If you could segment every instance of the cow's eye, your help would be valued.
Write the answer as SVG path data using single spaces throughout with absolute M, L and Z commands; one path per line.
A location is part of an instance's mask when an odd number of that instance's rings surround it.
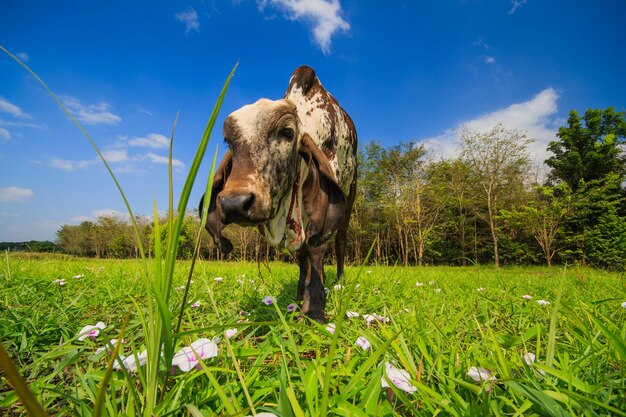
M 291 141 L 292 140 L 294 139 L 295 134 L 293 129 L 289 127 L 285 127 L 281 129 L 280 128 L 279 135 L 284 137 Z

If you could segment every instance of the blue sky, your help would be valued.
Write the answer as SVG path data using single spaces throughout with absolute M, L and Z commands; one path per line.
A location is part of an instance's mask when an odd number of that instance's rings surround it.
M 530 150 L 539 163 L 546 157 L 545 147 L 572 109 L 615 107 L 623 111 L 626 100 L 625 64 L 626 2 L 622 0 L 581 1 L 499 0 L 376 1 L 336 0 L 114 1 L 109 2 L 4 0 L 0 4 L 0 44 L 23 59 L 54 90 L 85 127 L 108 158 L 137 214 L 151 214 L 153 197 L 162 210 L 167 205 L 167 142 L 176 113 L 181 112 L 174 139 L 175 193 L 179 192 L 206 122 L 224 80 L 236 61 L 240 63 L 225 101 L 209 149 L 225 148 L 221 135 L 222 120 L 231 112 L 262 97 L 276 99 L 282 97 L 292 71 L 302 63 L 314 67 L 323 83 L 354 119 L 361 144 L 377 139 L 387 146 L 403 141 L 426 141 L 436 158 L 452 153 L 457 132 L 463 125 L 480 131 L 503 121 L 508 127 L 525 129 L 535 141 Z M 0 52 L 0 241 L 53 240 L 60 225 L 95 219 L 100 213 L 125 212 L 120 196 L 87 141 L 30 75 L 4 54 Z M 192 196 L 192 207 L 199 199 L 203 185 L 197 183 Z M 200 174 L 205 179 L 210 165 L 207 157 Z

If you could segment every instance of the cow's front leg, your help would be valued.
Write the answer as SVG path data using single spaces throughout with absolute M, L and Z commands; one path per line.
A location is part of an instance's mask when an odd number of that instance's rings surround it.
M 305 250 L 308 255 L 309 269 L 305 281 L 303 311 L 308 317 L 321 323 L 325 323 L 325 302 L 324 279 L 324 265 L 323 265 L 326 248 L 326 243 L 316 247 L 307 246 Z
M 300 271 L 297 294 L 297 300 L 300 301 L 304 300 L 304 296 L 307 280 L 307 278 L 310 274 L 310 265 L 308 253 L 305 247 L 302 247 L 298 252 L 298 259 Z

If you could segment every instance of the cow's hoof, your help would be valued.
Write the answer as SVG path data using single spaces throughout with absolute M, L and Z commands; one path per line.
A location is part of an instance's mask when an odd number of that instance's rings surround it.
M 315 321 L 321 324 L 325 324 L 326 323 L 325 316 L 323 312 L 324 311 L 310 311 L 306 313 L 306 316 L 310 319 Z

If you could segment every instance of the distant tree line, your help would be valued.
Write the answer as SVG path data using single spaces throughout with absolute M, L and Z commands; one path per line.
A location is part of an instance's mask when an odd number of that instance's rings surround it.
M 0 251 L 21 252 L 37 252 L 46 253 L 59 252 L 63 250 L 53 242 L 47 241 L 38 241 L 30 240 L 32 241 L 18 242 L 0 242 Z
M 575 263 L 622 270 L 626 267 L 626 113 L 609 108 L 602 110 L 589 109 L 581 116 L 575 111 L 570 112 L 567 124 L 559 129 L 556 140 L 547 147 L 554 155 L 545 161 L 550 173 L 542 177 L 531 162 L 527 146 L 532 142 L 526 132 L 506 128 L 500 124 L 485 132 L 463 130 L 454 156 L 436 160 L 423 146 L 413 143 L 402 143 L 386 148 L 374 140 L 360 148 L 358 192 L 352 216 L 347 256 L 352 263 L 361 264 L 372 247 L 370 262 L 382 264 L 422 265 L 429 264 L 465 265 L 475 263 L 492 263 L 496 265 Z M 138 247 L 128 221 L 116 216 L 102 216 L 95 221 L 63 226 L 57 233 L 59 246 L 66 252 L 83 256 L 106 257 L 138 257 Z M 229 227 L 223 231 L 234 241 L 235 249 L 228 259 L 243 260 L 289 259 L 292 255 L 268 247 L 253 228 Z M 190 258 L 199 226 L 197 213 L 189 213 L 185 219 L 179 254 L 180 258 Z M 141 239 L 149 255 L 153 253 L 153 225 L 147 218 L 137 218 Z M 207 259 L 219 259 L 220 255 L 207 235 L 202 233 L 201 255 Z M 164 237 L 167 232 L 167 218 L 159 219 Z

